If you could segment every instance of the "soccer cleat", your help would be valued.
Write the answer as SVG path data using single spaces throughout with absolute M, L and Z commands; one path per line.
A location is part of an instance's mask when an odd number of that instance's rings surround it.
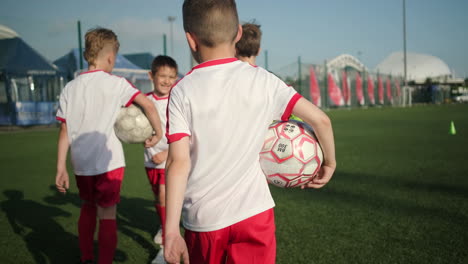
M 154 238 L 154 242 L 159 245 L 163 244 L 162 243 L 162 229 L 160 228 Z
M 163 248 L 161 248 L 158 253 L 156 257 L 155 257 L 151 263 L 152 264 L 165 264 L 167 263 L 164 258 L 164 252 Z

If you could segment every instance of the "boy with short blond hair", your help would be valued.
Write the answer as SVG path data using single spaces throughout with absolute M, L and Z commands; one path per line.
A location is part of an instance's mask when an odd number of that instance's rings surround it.
M 314 128 L 323 150 L 325 160 L 317 177 L 304 187 L 321 188 L 330 180 L 336 167 L 333 132 L 330 120 L 323 112 L 274 75 L 259 67 L 254 67 L 235 58 L 235 44 L 241 37 L 243 29 L 239 26 L 236 5 L 233 0 L 186 0 L 183 5 L 184 27 L 188 43 L 194 56 L 200 64 L 175 85 L 171 91 L 168 107 L 168 122 L 166 134 L 169 142 L 169 152 L 166 168 L 166 195 L 165 258 L 168 263 L 179 263 L 182 257 L 184 263 L 275 263 L 276 245 L 273 207 L 274 203 L 266 180 L 259 163 L 259 154 L 271 120 L 287 120 L 292 112 Z M 180 234 L 179 221 L 181 214 L 185 232 L 185 241 Z
M 242 36 L 240 40 L 236 44 L 236 57 L 240 60 L 251 64 L 256 66 L 256 58 L 259 54 L 262 35 L 262 32 L 259 24 L 253 23 L 246 23 L 242 25 Z
M 154 146 L 160 139 L 162 135 L 160 122 L 158 113 L 153 104 L 130 83 L 124 78 L 110 74 L 115 64 L 116 57 L 119 47 L 117 36 L 111 30 L 103 28 L 96 28 L 87 32 L 85 38 L 85 50 L 84 55 L 89 64 L 88 71 L 82 73 L 66 85 L 61 94 L 56 118 L 61 122 L 58 143 L 57 171 L 55 183 L 59 192 L 65 193 L 69 186 L 69 177 L 66 167 L 67 152 L 70 147 L 72 165 L 82 204 L 78 224 L 79 245 L 81 253 L 80 263 L 94 263 L 93 244 L 95 231 L 98 217 L 99 221 L 98 240 L 99 264 L 112 264 L 117 242 L 116 205 L 120 200 L 120 189 L 124 174 L 125 161 L 122 146 L 115 134 L 113 127 L 122 106 L 128 106 L 135 102 L 142 107 L 156 133 L 144 143 L 146 147 Z
M 160 220 L 160 227 L 154 238 L 154 243 L 161 245 L 161 249 L 153 262 L 154 263 L 162 263 L 163 257 L 163 250 L 164 226 L 166 217 L 165 202 L 165 168 L 168 151 L 168 146 L 167 139 L 163 138 L 154 146 L 149 148 L 145 148 L 145 170 L 155 198 L 155 208 Z M 153 84 L 154 90 L 146 94 L 149 100 L 154 104 L 158 111 L 162 125 L 162 130 L 165 134 L 166 122 L 166 112 L 169 95 L 171 89 L 177 79 L 178 66 L 174 59 L 168 56 L 159 55 L 152 61 L 151 70 L 148 74 Z

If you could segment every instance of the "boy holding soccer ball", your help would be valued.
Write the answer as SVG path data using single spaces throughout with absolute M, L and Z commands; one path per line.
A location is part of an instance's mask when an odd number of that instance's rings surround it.
M 319 173 L 306 187 L 317 188 L 323 187 L 331 179 L 336 166 L 333 133 L 330 119 L 319 109 L 274 75 L 263 69 L 237 60 L 235 45 L 242 35 L 242 29 L 239 25 L 235 0 L 185 0 L 183 6 L 183 20 L 186 37 L 194 58 L 200 63 L 172 88 L 168 105 L 168 122 L 166 134 L 169 142 L 169 152 L 166 167 L 166 207 L 165 244 L 164 253 L 167 263 L 179 263 L 182 257 L 185 263 L 274 263 L 276 255 L 275 227 L 273 210 L 274 204 L 268 185 L 259 163 L 259 154 L 271 120 L 287 120 L 292 112 L 314 128 L 323 150 L 325 160 Z M 180 234 L 179 223 L 181 212 L 185 233 L 185 241 Z
M 67 152 L 70 147 L 72 165 L 82 204 L 78 224 L 79 247 L 81 252 L 80 263 L 94 263 L 93 245 L 97 219 L 99 219 L 98 240 L 99 264 L 111 264 L 113 259 L 117 244 L 116 205 L 120 200 L 120 190 L 123 177 L 125 164 L 122 146 L 115 134 L 113 127 L 122 106 L 128 106 L 135 102 L 143 108 L 155 132 L 153 136 L 145 141 L 145 145 L 149 147 L 154 146 L 162 137 L 161 124 L 158 113 L 154 105 L 131 84 L 126 79 L 110 74 L 114 66 L 119 45 L 117 37 L 111 30 L 103 28 L 97 28 L 87 32 L 85 36 L 85 47 L 84 56 L 89 65 L 88 69 L 66 85 L 61 94 L 56 119 L 61 121 L 58 144 L 57 172 L 55 182 L 57 190 L 64 194 L 69 187 L 69 177 L 66 167 Z
M 151 185 L 155 200 L 155 207 L 160 219 L 161 227 L 153 239 L 156 244 L 163 244 L 164 225 L 166 212 L 165 207 L 165 168 L 168 151 L 167 139 L 164 138 L 151 148 L 145 148 L 145 167 L 148 179 Z M 154 91 L 147 94 L 148 99 L 153 103 L 158 110 L 164 134 L 166 125 L 166 110 L 170 91 L 177 78 L 177 63 L 171 57 L 159 55 L 152 62 L 151 70 L 148 74 L 153 83 Z M 163 259 L 163 252 L 162 248 L 155 259 Z

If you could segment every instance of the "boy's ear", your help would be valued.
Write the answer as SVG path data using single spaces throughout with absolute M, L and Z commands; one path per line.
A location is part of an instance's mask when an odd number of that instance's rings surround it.
M 198 43 L 196 39 L 196 38 L 197 37 L 189 32 L 185 32 L 186 36 L 190 49 L 194 52 L 196 52 L 198 49 Z
M 108 53 L 106 57 L 107 61 L 109 65 L 112 65 L 112 54 L 110 53 Z
M 151 71 L 148 71 L 148 75 L 151 81 L 152 79 L 153 81 L 153 75 Z
M 238 29 L 236 37 L 234 43 L 236 43 L 241 39 L 243 31 L 242 28 L 242 27 L 239 23 L 238 28 Z

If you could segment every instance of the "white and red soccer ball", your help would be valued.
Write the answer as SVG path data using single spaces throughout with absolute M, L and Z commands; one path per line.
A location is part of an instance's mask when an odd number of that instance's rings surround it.
M 260 164 L 268 182 L 274 185 L 285 188 L 301 186 L 314 178 L 318 172 L 323 161 L 323 153 L 317 139 L 312 130 L 307 124 L 293 120 L 285 121 L 277 121 L 270 125 L 260 155 Z

